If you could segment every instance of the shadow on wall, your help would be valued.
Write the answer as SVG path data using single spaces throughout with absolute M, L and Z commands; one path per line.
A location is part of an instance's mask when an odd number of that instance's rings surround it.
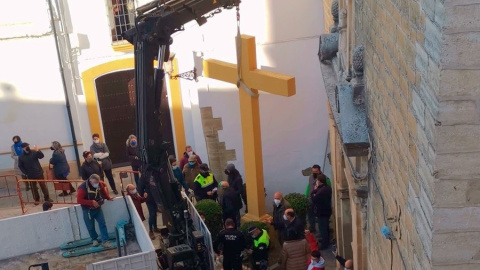
M 23 141 L 39 145 L 39 147 L 48 147 L 55 140 L 64 143 L 72 143 L 71 135 L 65 103 L 60 101 L 53 102 L 51 101 L 42 101 L 38 102 L 21 97 L 19 90 L 12 84 L 8 82 L 0 82 L 0 125 L 1 129 L 0 136 L 0 169 L 9 168 L 13 165 L 10 155 L 12 140 L 13 135 L 19 135 Z M 43 91 L 40 87 L 37 91 Z

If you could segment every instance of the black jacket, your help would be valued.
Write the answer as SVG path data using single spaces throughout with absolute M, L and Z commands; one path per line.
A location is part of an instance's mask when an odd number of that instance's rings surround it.
M 32 150 L 28 153 L 24 152 L 20 155 L 18 159 L 19 161 L 18 166 L 22 173 L 26 175 L 28 179 L 35 179 L 43 176 L 43 170 L 40 164 L 39 159 L 43 159 L 44 155 L 41 151 L 36 151 Z
M 282 216 L 282 220 L 278 222 L 272 222 L 272 224 L 276 230 L 281 231 L 284 235 L 284 239 L 286 240 L 290 240 L 301 239 L 305 238 L 305 227 L 304 222 L 301 221 L 297 215 L 292 222 L 287 221 L 283 219 L 283 214 Z M 294 239 L 289 239 L 286 234 L 289 230 L 293 230 L 297 232 L 297 237 Z
M 291 208 L 291 207 L 288 201 L 283 198 L 281 202 L 278 206 L 274 203 L 273 206 L 273 211 L 272 213 L 273 221 L 272 225 L 276 226 L 275 225 L 275 224 L 284 223 L 284 221 L 283 216 L 286 209 Z M 280 231 L 284 229 L 283 228 L 279 228 L 278 230 L 277 228 L 275 229 Z
M 198 182 L 195 181 L 194 184 L 194 193 L 197 201 L 199 201 L 205 199 L 210 199 L 216 201 L 216 200 L 218 196 L 216 192 L 211 195 L 207 195 L 207 192 L 211 191 L 215 188 L 219 189 L 218 188 L 218 183 L 213 175 L 213 184 L 210 185 L 203 188 L 201 186 Z
M 237 211 L 238 211 L 242 208 L 238 208 L 240 198 L 238 194 L 230 187 L 224 191 L 222 201 L 222 211 L 225 219 L 229 217 L 235 219 Z
M 241 252 L 245 249 L 245 239 L 243 233 L 233 228 L 229 228 L 221 231 L 218 235 L 213 245 L 214 250 L 217 254 L 220 252 L 219 247 L 221 243 L 223 246 L 223 252 L 224 258 L 240 257 Z
M 243 180 L 240 174 L 239 174 L 237 170 L 235 173 L 230 173 L 232 174 L 228 175 L 228 182 L 231 189 L 237 194 L 238 198 L 238 200 L 236 206 L 237 209 L 241 209 L 243 206 L 242 199 L 241 201 L 241 196 L 243 189 Z
M 264 260 L 268 260 L 268 255 L 269 247 L 266 245 L 262 243 L 256 248 L 254 246 L 252 254 L 252 258 L 254 262 L 258 262 Z M 260 234 L 255 238 L 251 239 L 254 240 L 259 238 L 263 235 L 264 231 L 262 230 Z
M 137 151 L 137 147 L 135 147 L 135 148 L 129 145 L 127 146 L 126 147 L 126 151 L 127 157 L 130 162 L 132 167 L 140 167 L 141 165 L 141 163 L 139 159 L 138 158 Z
M 85 161 L 82 165 L 81 168 L 81 175 L 83 180 L 87 180 L 92 174 L 98 174 L 102 179 L 103 177 L 103 172 L 100 166 L 97 162 L 98 161 L 93 160 L 93 161 L 89 163 Z
M 54 167 L 54 174 L 58 179 L 60 175 L 61 176 L 67 176 L 64 174 L 66 174 L 70 172 L 70 168 L 69 166 L 64 152 L 56 151 L 54 151 L 50 160 L 50 165 L 51 163 Z
M 323 185 L 315 190 L 311 191 L 311 200 L 313 204 L 313 208 L 314 214 L 318 217 L 330 217 L 332 213 L 332 189 L 328 185 L 324 184 Z

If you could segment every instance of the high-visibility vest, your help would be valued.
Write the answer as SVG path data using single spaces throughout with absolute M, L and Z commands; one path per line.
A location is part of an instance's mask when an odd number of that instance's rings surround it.
M 198 182 L 200 184 L 201 188 L 204 188 L 212 184 L 213 184 L 213 174 L 209 174 L 209 176 L 205 178 L 200 174 L 196 177 L 194 182 Z
M 262 234 L 258 239 L 254 239 L 254 247 L 257 248 L 258 248 L 259 245 L 263 243 L 266 244 L 267 248 L 269 245 L 269 236 L 266 230 L 262 229 L 263 233 Z

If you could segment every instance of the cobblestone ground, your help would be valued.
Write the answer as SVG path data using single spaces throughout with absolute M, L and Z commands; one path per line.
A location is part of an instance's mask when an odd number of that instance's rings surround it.
M 73 269 L 78 270 L 83 269 L 86 262 L 100 261 L 116 257 L 116 250 L 93 254 L 70 259 L 63 259 L 59 250 L 52 250 L 33 254 L 0 262 L 0 269 L 7 269 L 11 270 L 22 269 L 26 269 L 25 265 L 43 260 L 48 260 L 51 269 Z M 1 197 L 8 195 L 8 189 L 11 194 L 16 194 L 14 179 L 8 179 L 9 188 L 7 189 L 4 183 L 0 183 L 0 219 L 3 219 L 22 215 L 22 211 L 20 205 L 18 196 L 6 197 Z M 280 260 L 281 250 L 279 243 L 273 236 L 270 251 L 270 262 L 272 270 L 277 268 L 276 263 Z M 331 251 L 335 248 L 331 248 L 328 250 L 323 250 L 322 255 L 326 260 L 327 269 L 335 269 L 335 259 Z M 26 214 L 42 212 L 42 202 L 37 207 L 30 203 L 25 205 Z M 130 167 L 118 168 L 113 170 L 115 181 L 119 191 L 120 183 L 119 171 L 126 170 L 130 170 Z M 52 186 L 49 186 L 49 192 L 52 199 L 62 201 L 62 197 L 56 197 Z M 160 235 L 155 233 L 156 239 L 152 241 L 155 248 L 160 248 Z M 31 193 L 26 191 L 22 184 L 21 191 L 24 198 L 28 194 L 31 201 Z M 54 204 L 53 208 L 69 207 L 72 204 L 62 204 Z M 163 225 L 161 213 L 157 215 L 158 226 L 162 227 Z M 215 269 L 221 270 L 221 256 L 216 265 Z M 68 195 L 65 199 L 67 201 L 76 201 L 75 193 L 71 199 Z M 143 204 L 144 215 L 148 217 L 148 210 L 145 204 Z M 124 179 L 125 185 L 134 180 Z M 148 229 L 148 221 L 144 220 L 144 226 Z M 115 196 L 111 191 L 110 196 Z M 245 266 L 244 269 L 250 269 Z

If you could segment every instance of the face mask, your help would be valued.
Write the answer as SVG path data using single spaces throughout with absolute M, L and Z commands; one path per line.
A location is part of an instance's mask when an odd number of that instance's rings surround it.
M 344 270 L 350 270 L 352 269 L 344 268 Z
M 91 156 L 90 158 L 86 158 L 86 160 L 88 163 L 92 162 L 93 158 Z
M 318 262 L 317 258 L 313 259 L 315 258 L 311 258 L 311 262 L 314 264 L 318 263 Z
M 186 155 L 191 156 L 193 153 L 193 151 L 190 151 L 186 153 L 188 154 Z
M 283 218 L 286 222 L 288 220 L 286 215 L 284 213 Z
M 134 188 L 131 192 L 131 194 L 136 194 L 137 192 L 136 188 L 135 190 Z
M 179 167 L 177 166 L 172 166 L 172 169 L 175 170 Z
M 281 201 L 282 200 L 274 199 L 274 202 L 277 207 L 278 207 Z
M 224 173 L 227 175 L 231 174 L 230 173 L 228 170 L 224 170 Z
M 138 145 L 137 144 L 137 142 L 135 141 L 131 141 L 131 145 L 134 146 Z
M 92 187 L 97 188 L 99 187 L 99 183 L 95 183 L 97 184 L 92 184 Z
M 30 147 L 26 147 L 25 150 L 25 152 L 30 152 Z
M 224 186 L 222 186 L 222 189 L 226 190 L 228 187 Z
M 313 178 L 316 179 L 317 179 L 318 175 L 318 173 L 313 173 Z
M 53 146 L 49 148 L 52 150 L 53 152 L 55 150 Z
M 99 139 L 95 139 L 94 142 L 95 143 L 97 144 L 101 142 L 100 141 Z
M 189 162 L 189 165 L 193 167 L 195 164 L 195 162 Z

